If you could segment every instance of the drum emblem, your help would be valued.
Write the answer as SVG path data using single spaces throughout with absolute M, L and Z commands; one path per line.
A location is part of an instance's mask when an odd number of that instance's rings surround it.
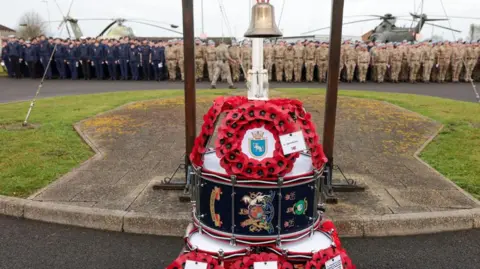
M 264 137 L 264 132 L 262 131 L 254 131 L 256 132 L 252 132 L 252 138 L 249 138 L 249 150 L 251 155 L 255 158 L 261 158 L 266 155 L 267 151 L 267 145 L 266 141 L 267 141 L 266 137 Z
M 275 230 L 271 222 L 272 222 L 274 215 L 275 210 L 272 202 L 275 195 L 275 191 L 270 191 L 268 195 L 264 195 L 262 192 L 252 193 L 249 196 L 245 195 L 241 200 L 249 207 L 240 210 L 240 215 L 247 215 L 248 219 L 242 222 L 241 223 L 241 227 L 249 227 L 250 232 L 259 232 L 263 230 L 267 231 L 270 235 Z
M 306 198 L 304 200 L 300 200 L 296 202 L 293 206 L 287 209 L 287 213 L 292 213 L 295 215 L 305 215 L 306 212 L 308 207 L 308 202 Z
M 220 215 L 215 213 L 215 202 L 220 200 L 222 192 L 220 188 L 218 187 L 216 187 L 212 190 L 210 198 L 210 213 L 212 220 L 212 221 L 215 225 L 215 227 L 221 227 L 223 223 L 222 223 Z

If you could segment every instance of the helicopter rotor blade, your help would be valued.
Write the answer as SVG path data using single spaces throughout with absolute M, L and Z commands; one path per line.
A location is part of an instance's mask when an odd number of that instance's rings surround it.
M 378 19 L 367 19 L 363 20 L 359 20 L 350 22 L 343 23 L 342 25 L 354 24 L 357 23 L 371 21 L 375 21 Z M 302 33 L 302 35 L 304 35 L 308 34 L 322 30 L 328 29 L 331 28 L 330 26 L 328 27 L 321 28 L 306 32 Z
M 428 18 L 424 20 L 427 21 L 449 21 L 449 19 L 448 18 L 440 19 L 431 19 Z
M 74 0 L 71 0 L 69 8 L 66 16 L 69 17 L 70 13 Z
M 453 31 L 459 33 L 461 33 L 461 31 L 447 27 L 431 23 L 425 23 L 425 24 L 440 28 Z
M 171 32 L 183 35 L 183 33 L 178 31 L 174 30 L 168 28 L 153 24 L 149 23 L 142 22 L 133 20 L 128 20 L 128 22 L 130 22 L 146 25 L 158 28 Z
M 178 26 L 180 25 L 172 24 L 167 22 L 152 20 L 140 18 L 130 18 L 127 20 L 143 21 L 152 23 L 161 24 L 169 25 L 170 27 L 175 29 L 180 27 Z

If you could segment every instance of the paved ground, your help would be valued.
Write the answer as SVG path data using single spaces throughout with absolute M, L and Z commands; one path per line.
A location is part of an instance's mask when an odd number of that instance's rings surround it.
M 86 268 L 93 269 L 158 269 L 163 268 L 175 258 L 182 246 L 181 238 L 137 235 L 123 233 L 105 232 L 10 218 L 0 216 L 0 241 L 3 245 L 0 249 L 0 269 L 82 269 Z M 344 244 L 358 269 L 384 269 L 425 268 L 448 269 L 454 268 L 471 269 L 478 268 L 480 257 L 477 252 L 480 247 L 480 230 L 470 230 L 470 231 L 408 237 L 342 239 Z
M 83 121 L 78 126 L 103 155 L 84 164 L 31 198 L 40 201 L 50 201 L 74 205 L 159 214 L 170 214 L 175 211 L 175 217 L 189 219 L 190 205 L 179 203 L 175 192 L 153 191 L 151 185 L 155 182 L 154 177 L 164 178 L 172 173 L 181 160 L 184 146 L 183 109 L 180 99 L 163 99 L 131 104 L 124 107 Z M 339 103 L 336 133 L 336 163 L 341 166 L 347 176 L 368 187 L 367 191 L 362 193 L 342 193 L 339 204 L 330 206 L 328 212 L 329 217 L 336 217 L 395 214 L 413 212 L 425 212 L 475 208 L 476 204 L 448 182 L 429 169 L 413 157 L 416 150 L 440 128 L 439 124 L 412 112 L 379 101 L 341 97 Z M 322 134 L 323 108 L 318 105 L 324 103 L 321 96 L 310 96 L 304 106 L 312 115 L 316 122 L 318 133 Z M 211 104 L 211 99 L 204 97 L 198 104 L 199 120 Z
M 83 81 L 83 80 L 71 82 L 70 80 L 62 81 L 53 80 L 45 82 L 40 95 L 41 98 L 54 96 L 71 95 L 105 92 L 140 90 L 171 89 L 183 89 L 184 85 L 180 82 L 157 82 L 153 81 L 147 82 L 142 81 L 136 82 L 126 81 L 119 81 L 115 82 L 107 81 Z M 471 85 L 467 83 L 455 84 L 417 84 L 413 85 L 408 83 L 396 84 L 387 83 L 383 84 L 369 83 L 365 84 L 355 83 L 351 84 L 343 83 L 340 85 L 340 89 L 361 90 L 384 92 L 408 93 L 440 97 L 452 99 L 472 102 L 476 101 Z M 16 80 L 0 77 L 0 103 L 25 100 L 29 100 L 34 96 L 40 80 L 32 80 L 28 79 Z M 272 83 L 271 88 L 323 88 L 327 85 L 316 83 L 301 83 L 297 84 L 279 83 Z M 198 89 L 209 89 L 209 83 L 200 83 L 196 85 Z M 226 88 L 227 84 L 219 84 L 218 87 Z M 236 85 L 245 88 L 245 84 L 241 83 Z

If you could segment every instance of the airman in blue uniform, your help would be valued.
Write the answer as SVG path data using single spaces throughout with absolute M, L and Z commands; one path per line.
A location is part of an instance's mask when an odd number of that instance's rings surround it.
M 80 62 L 82 66 L 83 76 L 84 76 L 84 80 L 89 80 L 91 77 L 90 68 L 91 62 L 91 58 L 92 54 L 90 44 L 88 44 L 84 36 L 81 38 L 82 42 L 79 48 L 79 52 Z
M 163 72 L 165 64 L 165 49 L 163 46 L 163 42 L 161 41 L 156 43 L 154 47 L 152 49 L 151 54 L 155 79 L 157 81 L 163 80 Z
M 59 79 L 66 79 L 66 72 L 65 68 L 66 58 L 66 49 L 59 38 L 58 37 L 55 41 L 55 61 L 56 67 L 59 73 Z
M 103 45 L 101 45 L 99 41 L 95 40 L 94 46 L 92 48 L 92 57 L 93 67 L 94 65 L 97 80 L 102 80 L 104 76 L 103 67 L 103 65 L 105 61 L 105 51 Z
M 21 60 L 22 52 L 21 46 L 18 42 L 17 39 L 13 36 L 12 38 L 11 36 L 9 43 L 7 44 L 8 48 L 8 54 L 15 78 L 20 79 L 21 77 L 20 63 L 22 59 Z
M 132 75 L 132 80 L 138 80 L 139 78 L 139 68 L 140 58 L 141 60 L 140 52 L 138 48 L 135 44 L 131 44 L 130 46 L 129 55 L 129 62 Z
M 139 47 L 141 54 L 141 63 L 143 75 L 143 79 L 146 80 L 150 80 L 151 72 L 150 73 L 151 57 L 151 47 L 147 44 L 147 40 L 144 40 L 142 46 Z
M 128 37 L 124 38 L 126 39 L 120 39 L 120 44 L 118 47 L 118 53 L 119 61 L 121 76 L 121 80 L 128 80 L 128 72 L 129 54 L 130 46 L 128 43 Z
M 67 56 L 67 64 L 71 74 L 71 79 L 74 80 L 78 79 L 78 69 L 79 65 L 80 51 L 78 46 L 72 42 L 68 47 L 66 51 Z
M 44 72 L 46 69 L 46 79 L 51 79 L 52 77 L 51 65 L 49 65 L 49 63 L 51 56 L 53 48 L 50 43 L 43 34 L 40 38 L 39 47 L 39 59 L 44 69 Z
M 109 77 L 110 75 L 110 80 L 116 80 L 117 76 L 117 65 L 119 58 L 118 52 L 118 48 L 113 46 L 113 45 L 112 41 L 108 41 L 108 45 L 106 48 L 106 63 L 108 67 Z
M 23 58 L 26 63 L 28 67 L 29 74 L 31 79 L 35 79 L 36 77 L 36 72 L 35 67 L 39 59 L 39 56 L 38 47 L 34 45 L 32 45 L 30 41 L 26 41 L 26 46 L 23 52 Z

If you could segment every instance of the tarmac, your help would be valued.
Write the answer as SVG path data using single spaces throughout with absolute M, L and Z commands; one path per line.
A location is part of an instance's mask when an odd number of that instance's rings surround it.
M 161 99 L 143 102 L 131 103 L 116 109 L 79 122 L 74 127 L 80 135 L 96 154 L 89 160 L 27 199 L 0 197 L 0 213 L 29 219 L 105 230 L 147 234 L 182 236 L 191 218 L 191 205 L 178 201 L 179 191 L 155 191 L 152 186 L 172 174 L 178 165 L 182 163 L 184 143 L 184 109 L 181 99 Z M 480 228 L 480 202 L 454 184 L 418 158 L 418 154 L 438 133 L 442 127 L 439 123 L 415 113 L 381 101 L 340 97 L 338 108 L 334 159 L 349 178 L 366 187 L 366 192 L 339 193 L 340 203 L 328 206 L 326 215 L 336 223 L 343 237 L 357 237 L 407 235 Z M 322 134 L 323 110 L 323 96 L 314 96 L 304 100 L 306 110 L 310 112 L 317 126 L 317 132 Z M 205 97 L 197 101 L 198 124 L 211 103 L 212 98 Z M 337 172 L 335 180 L 341 180 Z

